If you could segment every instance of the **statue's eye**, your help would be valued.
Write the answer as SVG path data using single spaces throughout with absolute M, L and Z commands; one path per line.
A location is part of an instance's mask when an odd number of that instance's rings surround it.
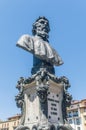
M 42 24 L 45 24 L 45 22 L 43 21 L 39 22 Z

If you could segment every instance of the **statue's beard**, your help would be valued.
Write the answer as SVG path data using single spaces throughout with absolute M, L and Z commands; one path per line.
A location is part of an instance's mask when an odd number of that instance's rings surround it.
M 43 38 L 44 39 L 45 37 L 46 41 L 49 37 L 48 32 L 47 32 L 43 30 L 37 30 L 36 32 L 36 36 L 37 35 Z

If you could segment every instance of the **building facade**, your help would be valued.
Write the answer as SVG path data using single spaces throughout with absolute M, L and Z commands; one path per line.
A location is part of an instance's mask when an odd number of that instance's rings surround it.
M 74 100 L 71 102 L 71 106 L 68 108 L 67 109 L 67 118 L 70 125 L 76 130 L 86 130 L 86 99 L 80 101 Z
M 14 130 L 19 124 L 21 115 L 17 115 L 10 117 L 5 121 L 0 121 L 0 130 Z

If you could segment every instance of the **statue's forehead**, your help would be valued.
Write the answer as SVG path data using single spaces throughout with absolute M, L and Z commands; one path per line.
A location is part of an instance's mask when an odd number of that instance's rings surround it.
M 48 21 L 44 19 L 39 19 L 39 20 L 35 22 L 37 23 L 42 23 L 40 22 L 48 23 Z
M 47 20 L 43 19 L 39 19 L 39 23 L 40 21 L 49 22 Z

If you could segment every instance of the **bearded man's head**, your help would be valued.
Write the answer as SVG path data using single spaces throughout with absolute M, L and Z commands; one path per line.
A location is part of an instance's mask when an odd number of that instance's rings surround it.
M 48 34 L 50 30 L 49 21 L 44 17 L 39 17 L 35 22 L 33 25 L 33 27 L 32 31 L 33 35 L 36 35 L 41 37 L 45 40 L 46 40 L 50 37 L 49 36 Z

